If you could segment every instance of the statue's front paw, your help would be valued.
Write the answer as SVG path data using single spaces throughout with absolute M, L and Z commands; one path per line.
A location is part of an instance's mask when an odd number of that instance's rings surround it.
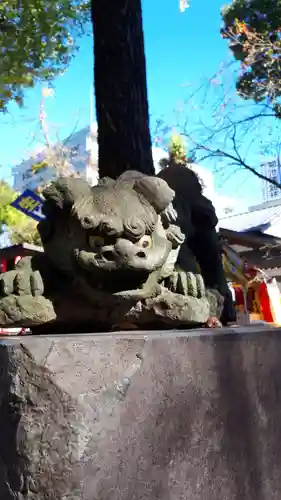
M 44 294 L 44 288 L 43 281 L 41 275 L 38 271 L 32 271 L 31 267 L 30 269 L 22 269 L 17 269 L 4 273 L 0 275 L 0 297 L 7 297 L 11 295 L 25 296 L 29 296 L 37 297 Z
M 13 295 L 15 294 L 0 298 L 0 326 L 17 325 L 24 327 L 29 327 L 46 323 L 56 319 L 56 314 L 53 305 L 51 301 L 42 296 L 22 295 Z
M 197 298 L 201 298 L 205 296 L 205 287 L 203 279 L 201 275 L 183 271 L 179 270 L 173 272 L 171 276 L 168 279 L 168 286 L 169 290 L 175 293 L 178 293 L 182 295 L 189 296 Z

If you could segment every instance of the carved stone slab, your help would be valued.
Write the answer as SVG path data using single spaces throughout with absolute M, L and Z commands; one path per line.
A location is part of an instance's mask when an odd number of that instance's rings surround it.
M 259 326 L 216 332 L 211 330 L 121 333 L 117 334 L 29 337 L 2 340 L 0 344 L 0 500 L 192 500 L 278 500 L 281 488 L 281 330 Z

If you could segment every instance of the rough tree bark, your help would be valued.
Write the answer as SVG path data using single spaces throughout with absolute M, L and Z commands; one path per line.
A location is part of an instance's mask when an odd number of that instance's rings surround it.
M 146 69 L 142 23 L 142 15 L 141 0 L 92 0 L 92 19 L 94 34 L 94 53 L 95 63 L 94 70 L 97 120 L 98 126 L 99 154 L 99 166 L 100 176 L 117 177 L 126 170 L 134 169 L 150 175 L 154 173 L 154 167 L 152 158 L 146 80 Z

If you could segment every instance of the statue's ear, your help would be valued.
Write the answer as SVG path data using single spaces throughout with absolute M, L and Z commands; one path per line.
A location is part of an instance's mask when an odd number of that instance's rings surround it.
M 142 173 L 138 171 L 130 170 L 128 170 L 124 172 L 118 177 L 117 182 L 123 183 L 125 182 L 132 183 L 133 186 L 135 182 L 135 181 L 141 178 L 147 177 Z
M 157 213 L 160 213 L 170 204 L 174 197 L 175 193 L 168 185 L 164 180 L 156 177 L 144 176 L 136 180 L 134 184 L 134 189 L 144 197 L 154 208 Z
M 97 186 L 113 186 L 116 182 L 115 180 L 109 177 L 104 177 L 98 180 L 100 181 L 98 182 Z M 93 187 L 95 187 L 94 185 Z
M 90 186 L 84 179 L 69 177 L 60 178 L 50 183 L 50 185 L 45 188 L 42 193 L 45 199 L 43 204 L 42 211 L 46 216 L 59 210 L 71 210 L 74 204 L 81 199 L 91 197 L 92 195 L 92 191 Z

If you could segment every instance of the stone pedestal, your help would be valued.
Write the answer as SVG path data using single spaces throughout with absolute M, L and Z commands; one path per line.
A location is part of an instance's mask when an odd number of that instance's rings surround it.
M 29 337 L 2 340 L 0 346 L 0 500 L 276 500 L 281 497 L 281 330 L 249 327 L 221 333 L 206 331 L 139 332 L 118 334 Z

